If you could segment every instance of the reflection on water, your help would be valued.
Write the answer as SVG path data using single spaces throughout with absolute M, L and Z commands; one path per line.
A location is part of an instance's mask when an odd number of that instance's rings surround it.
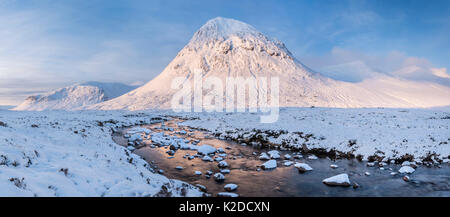
M 186 127 L 177 125 L 179 120 L 166 121 L 164 125 L 175 130 L 161 130 L 161 123 L 143 126 L 150 129 L 154 132 L 164 132 L 169 135 L 174 135 L 191 140 L 200 140 L 199 145 L 207 144 L 219 148 L 223 148 L 227 155 L 224 159 L 229 165 L 230 173 L 225 175 L 225 181 L 219 184 L 212 178 L 206 178 L 207 171 L 219 172 L 218 162 L 205 162 L 200 158 L 188 159 L 185 154 L 195 155 L 198 151 L 188 150 L 177 150 L 173 156 L 167 154 L 169 146 L 151 147 L 151 140 L 144 140 L 142 147 L 133 152 L 142 157 L 157 169 L 162 169 L 167 177 L 205 186 L 208 192 L 214 196 L 219 192 L 224 192 L 224 184 L 233 183 L 239 186 L 235 192 L 242 196 L 266 197 L 271 196 L 291 197 L 312 196 L 446 196 L 450 196 L 450 169 L 447 163 L 440 168 L 432 168 L 418 167 L 414 173 L 409 175 L 411 182 L 402 181 L 402 175 L 391 176 L 390 172 L 399 170 L 399 165 L 386 165 L 382 171 L 377 167 L 368 167 L 362 162 L 344 159 L 333 161 L 326 159 L 311 160 L 307 159 L 292 159 L 292 161 L 308 163 L 314 170 L 306 173 L 301 173 L 293 166 L 288 167 L 283 165 L 283 154 L 292 153 L 285 151 L 280 151 L 281 159 L 277 160 L 278 168 L 268 171 L 257 169 L 264 161 L 258 159 L 259 153 L 271 150 L 244 146 L 232 142 L 217 139 L 197 130 L 192 131 Z M 350 180 L 359 184 L 359 188 L 345 187 L 330 187 L 323 184 L 321 180 L 342 173 L 349 173 Z M 116 142 L 122 145 L 127 145 L 127 140 L 120 134 L 115 134 L 113 137 Z M 340 166 L 335 169 L 330 168 L 331 163 Z M 182 129 L 188 133 L 184 135 L 178 134 Z M 184 170 L 176 170 L 176 166 L 182 166 Z M 196 175 L 194 171 L 201 171 L 202 175 Z M 366 176 L 364 172 L 370 172 L 371 176 Z

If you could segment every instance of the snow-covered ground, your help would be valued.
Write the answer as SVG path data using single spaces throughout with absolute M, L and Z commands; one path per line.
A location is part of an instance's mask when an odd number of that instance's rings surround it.
M 180 181 L 172 180 L 155 173 L 143 159 L 129 151 L 125 148 L 114 143 L 111 137 L 111 127 L 129 126 L 144 123 L 150 123 L 153 116 L 115 112 L 56 112 L 28 112 L 0 111 L 0 196 L 201 196 L 202 194 L 197 188 Z
M 164 111 L 130 112 L 120 111 L 54 111 L 38 112 L 0 111 L 0 196 L 185 196 L 202 196 L 198 188 L 183 182 L 169 179 L 162 175 L 154 173 L 148 163 L 125 148 L 114 143 L 111 136 L 113 129 L 124 127 L 151 123 L 160 118 L 172 115 L 188 118 L 182 125 L 208 130 L 221 138 L 230 138 L 241 142 L 278 146 L 306 150 L 334 150 L 366 159 L 389 161 L 393 159 L 413 160 L 419 163 L 425 162 L 440 163 L 449 161 L 450 149 L 450 112 L 424 109 L 343 109 L 321 108 L 281 108 L 279 121 L 272 124 L 259 124 L 260 114 L 242 113 L 175 113 Z
M 263 124 L 259 122 L 260 114 L 238 113 L 206 113 L 199 114 L 191 113 L 184 116 L 196 118 L 182 123 L 191 127 L 204 129 L 214 133 L 221 138 L 228 138 L 239 142 L 256 143 L 263 143 L 303 150 L 321 150 L 342 152 L 343 156 L 350 154 L 365 160 L 369 159 L 386 161 L 402 159 L 409 160 L 412 155 L 416 161 L 429 161 L 433 164 L 443 160 L 448 161 L 450 153 L 450 112 L 425 109 L 352 109 L 322 108 L 281 108 L 278 122 L 271 124 Z

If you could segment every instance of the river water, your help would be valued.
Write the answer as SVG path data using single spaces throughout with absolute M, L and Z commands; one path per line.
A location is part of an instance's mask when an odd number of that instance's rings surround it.
M 142 146 L 133 152 L 142 157 L 157 170 L 162 169 L 168 178 L 181 180 L 193 184 L 199 184 L 205 186 L 209 194 L 216 196 L 218 192 L 225 192 L 224 185 L 231 183 L 239 185 L 236 191 L 232 191 L 242 197 L 293 197 L 316 196 L 416 196 L 450 196 L 450 168 L 448 164 L 442 164 L 440 168 L 419 166 L 414 173 L 407 175 L 411 178 L 409 182 L 404 181 L 401 174 L 391 175 L 390 172 L 397 172 L 401 165 L 391 165 L 384 166 L 384 171 L 377 166 L 373 167 L 366 166 L 366 162 L 360 162 L 355 159 L 342 159 L 333 161 L 326 158 L 311 160 L 306 157 L 299 159 L 291 159 L 291 161 L 306 163 L 312 167 L 313 171 L 301 173 L 293 166 L 283 166 L 283 154 L 295 155 L 288 151 L 280 151 L 281 159 L 277 161 L 277 168 L 270 170 L 262 170 L 258 167 L 265 162 L 258 159 L 260 153 L 270 151 L 269 149 L 263 149 L 249 146 L 245 146 L 229 141 L 217 139 L 207 133 L 177 125 L 181 120 L 165 121 L 165 126 L 173 128 L 173 131 L 161 129 L 161 123 L 141 126 L 150 129 L 154 132 L 162 132 L 191 140 L 200 140 L 199 145 L 207 144 L 217 148 L 223 148 L 227 155 L 224 160 L 229 164 L 230 173 L 225 175 L 225 182 L 217 183 L 213 177 L 207 178 L 205 172 L 209 170 L 215 173 L 220 171 L 216 162 L 206 162 L 199 158 L 190 159 L 183 157 L 187 154 L 194 155 L 198 152 L 194 150 L 177 150 L 173 157 L 167 154 L 169 146 L 151 147 L 152 139 L 144 139 Z M 322 183 L 323 179 L 346 172 L 352 183 L 356 182 L 359 186 L 358 188 L 348 187 L 331 187 Z M 131 128 L 127 128 L 118 133 L 113 134 L 114 141 L 121 145 L 127 146 L 127 139 L 122 137 Z M 188 131 L 186 135 L 177 134 L 182 130 Z M 329 166 L 336 163 L 339 167 L 334 169 Z M 196 175 L 194 171 L 201 171 L 202 175 Z M 176 169 L 177 166 L 183 166 L 183 170 Z M 369 172 L 369 177 L 364 173 Z

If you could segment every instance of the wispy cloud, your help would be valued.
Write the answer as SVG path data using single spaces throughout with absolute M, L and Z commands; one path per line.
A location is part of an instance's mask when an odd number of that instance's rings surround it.
M 78 27 L 77 22 L 83 22 L 65 14 L 79 13 L 73 8 L 60 7 L 57 11 L 40 9 L 10 9 L 0 7 L 0 104 L 18 104 L 27 96 L 23 94 L 37 93 L 79 82 L 90 81 L 119 82 L 134 84 L 146 82 L 158 74 L 183 45 L 188 40 L 186 28 L 181 25 L 167 25 L 163 22 L 150 22 L 139 16 L 130 18 L 114 25 L 119 31 L 112 29 L 100 29 L 96 32 L 87 26 Z
M 28 5 L 20 1 L 0 0 L 0 86 L 0 104 L 18 104 L 23 98 L 25 93 L 44 91 L 74 83 L 92 80 L 121 82 L 139 84 L 146 82 L 160 73 L 200 26 L 209 19 L 218 16 L 230 17 L 248 22 L 270 36 L 276 37 L 285 42 L 288 48 L 302 61 L 316 69 L 325 69 L 331 75 L 344 80 L 356 81 L 375 76 L 379 73 L 411 79 L 447 83 L 450 53 L 449 35 L 450 5 L 447 1 L 436 1 L 431 4 L 424 2 L 411 2 L 407 5 L 394 1 L 280 1 L 270 0 L 262 1 L 244 0 L 234 5 L 225 1 L 199 0 L 194 2 L 178 0 L 168 1 L 159 0 L 145 1 L 56 1 L 48 0 L 30 1 Z
M 435 82 L 443 85 L 450 86 L 450 77 L 447 73 L 445 68 L 436 68 L 428 59 L 409 56 L 405 53 L 397 51 L 392 51 L 383 55 L 372 55 L 358 51 L 335 47 L 328 54 L 320 56 L 308 57 L 303 58 L 304 63 L 309 65 L 321 73 L 335 79 L 352 82 L 356 82 L 375 77 L 384 75 L 418 81 L 424 81 Z

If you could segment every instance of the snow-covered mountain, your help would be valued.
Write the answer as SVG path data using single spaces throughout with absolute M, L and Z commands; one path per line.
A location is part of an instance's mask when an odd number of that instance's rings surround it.
M 314 72 L 299 61 L 292 55 L 282 42 L 267 37 L 248 24 L 235 20 L 218 17 L 209 21 L 196 32 L 190 41 L 158 76 L 143 86 L 117 98 L 88 107 L 92 109 L 118 109 L 139 110 L 155 108 L 170 108 L 172 97 L 177 90 L 170 89 L 170 85 L 175 77 L 183 76 L 186 82 L 193 82 L 193 72 L 197 69 L 203 69 L 202 79 L 212 76 L 221 78 L 224 83 L 227 77 L 270 77 L 275 76 L 279 77 L 280 106 L 310 106 L 333 107 L 425 107 L 450 105 L 450 88 L 437 84 L 421 83 L 389 78 L 379 78 L 357 83 L 352 83 L 334 80 Z
M 106 101 L 120 96 L 138 87 L 135 86 L 131 86 L 119 83 L 86 82 L 86 83 L 75 84 L 39 95 L 30 96 L 21 104 L 13 109 L 14 110 L 43 111 L 41 110 L 75 110 L 88 105 L 91 105 Z

